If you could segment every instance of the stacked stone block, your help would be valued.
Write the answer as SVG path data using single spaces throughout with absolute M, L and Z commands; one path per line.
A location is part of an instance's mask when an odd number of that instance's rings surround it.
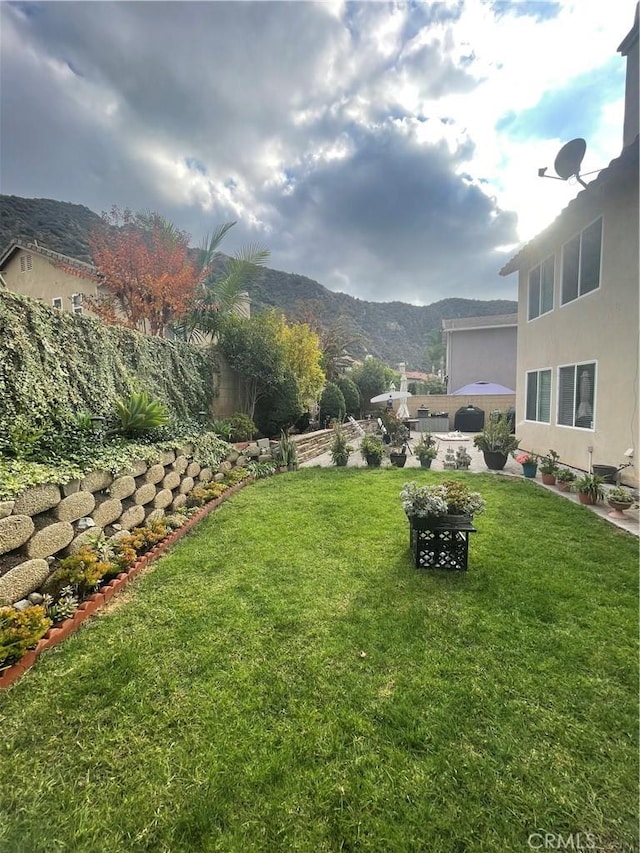
M 236 466 L 244 466 L 248 459 L 269 458 L 254 444 L 241 451 L 233 450 L 216 470 L 202 467 L 192 459 L 193 447 L 189 445 L 164 452 L 157 463 L 136 462 L 115 476 L 104 470 L 94 470 L 83 478 L 61 486 L 48 484 L 31 487 L 14 500 L 0 502 L 0 606 L 19 603 L 44 585 L 55 559 L 75 553 L 101 531 L 108 537 L 171 513 L 185 504 L 189 493 L 194 489 L 213 479 L 222 480 L 225 472 Z

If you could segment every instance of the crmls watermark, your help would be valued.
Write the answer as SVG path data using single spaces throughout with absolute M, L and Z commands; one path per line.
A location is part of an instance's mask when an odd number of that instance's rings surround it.
M 596 851 L 602 849 L 599 844 L 599 838 L 594 834 L 589 832 L 581 833 L 572 833 L 564 834 L 545 831 L 537 831 L 530 834 L 527 840 L 529 847 L 533 850 L 559 850 L 582 851 Z

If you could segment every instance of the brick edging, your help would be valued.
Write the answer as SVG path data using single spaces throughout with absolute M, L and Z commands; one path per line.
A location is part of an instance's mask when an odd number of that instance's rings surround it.
M 188 533 L 199 522 L 228 499 L 250 483 L 255 481 L 255 477 L 251 476 L 232 486 L 221 496 L 207 503 L 164 539 L 135 561 L 126 572 L 121 573 L 98 591 L 87 597 L 78 607 L 73 616 L 49 628 L 46 634 L 41 638 L 33 649 L 29 649 L 17 662 L 0 673 L 0 690 L 7 689 L 20 679 L 24 673 L 34 665 L 42 652 L 54 647 L 77 631 L 83 622 L 105 607 L 112 597 L 140 574 L 145 567 L 153 562 L 169 548 Z

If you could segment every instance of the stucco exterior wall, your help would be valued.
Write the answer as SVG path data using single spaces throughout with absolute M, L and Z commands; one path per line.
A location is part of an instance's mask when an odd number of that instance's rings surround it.
M 555 252 L 554 310 L 528 322 L 528 273 L 542 258 L 534 258 L 519 272 L 518 362 L 516 410 L 517 431 L 522 447 L 539 453 L 554 448 L 566 464 L 588 471 L 590 463 L 617 466 L 625 461 L 624 452 L 633 447 L 635 465 L 638 466 L 638 347 L 639 325 L 638 282 L 638 182 L 632 181 L 600 198 L 578 217 L 567 217 L 559 222 L 551 251 Z M 565 305 L 560 305 L 561 245 L 592 222 L 600 213 L 603 217 L 603 227 L 600 288 Z M 558 382 L 559 366 L 595 361 L 596 371 L 593 430 L 557 425 Z M 551 424 L 526 421 L 525 414 L 527 371 L 551 368 Z M 622 482 L 638 486 L 637 466 L 625 469 Z
M 11 257 L 2 273 L 8 289 L 14 292 L 44 301 L 51 306 L 54 298 L 61 297 L 63 310 L 71 312 L 73 304 L 72 294 L 82 293 L 93 296 L 97 296 L 97 287 L 95 282 L 80 275 L 73 274 L 54 265 L 45 257 L 34 252 L 28 252 L 21 249 Z M 27 255 L 31 256 L 31 268 L 21 272 L 20 258 Z M 85 302 L 82 306 L 82 313 L 90 313 Z
M 515 390 L 516 372 L 517 331 L 515 326 L 508 327 L 484 328 L 452 331 L 447 333 L 447 359 L 448 389 L 450 393 L 472 382 L 481 381 L 494 382 Z

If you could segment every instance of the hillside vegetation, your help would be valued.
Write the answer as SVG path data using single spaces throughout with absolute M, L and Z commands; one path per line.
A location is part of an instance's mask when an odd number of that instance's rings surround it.
M 254 313 L 265 308 L 277 308 L 289 319 L 299 319 L 309 313 L 325 327 L 340 318 L 346 318 L 353 330 L 360 335 L 361 343 L 352 349 L 351 354 L 360 358 L 370 353 L 391 365 L 404 360 L 411 369 L 423 368 L 426 339 L 430 331 L 440 328 L 442 319 L 514 313 L 518 303 L 510 300 L 472 300 L 453 297 L 424 306 L 415 306 L 400 302 L 377 303 L 358 299 L 343 293 L 332 292 L 316 281 L 300 275 L 264 268 L 249 289 Z M 48 248 L 85 261 L 91 261 L 87 238 L 89 230 L 100 222 L 100 217 L 85 206 L 47 199 L 32 199 L 3 195 L 0 199 L 0 245 L 3 249 L 16 237 L 39 242 Z

